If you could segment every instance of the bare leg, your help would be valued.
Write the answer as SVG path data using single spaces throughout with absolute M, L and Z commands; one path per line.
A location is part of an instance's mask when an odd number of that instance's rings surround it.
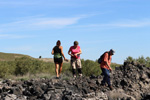
M 55 63 L 55 68 L 56 76 L 59 77 L 58 68 L 59 68 L 59 64 L 57 63 Z
M 62 70 L 63 63 L 60 63 L 59 66 L 59 76 Z

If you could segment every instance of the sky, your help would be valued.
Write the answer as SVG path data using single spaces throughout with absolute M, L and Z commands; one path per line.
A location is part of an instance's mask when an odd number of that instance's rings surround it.
M 136 58 L 143 56 L 148 58 L 150 55 L 150 45 L 149 47 L 150 39 L 150 10 L 150 0 L 0 0 L 0 48 L 1 46 L 0 52 L 11 53 L 15 53 L 28 55 L 37 58 L 40 56 L 43 58 L 53 58 L 53 55 L 51 55 L 52 48 L 56 45 L 57 40 L 60 40 L 63 47 L 63 51 L 67 59 L 71 59 L 67 52 L 72 45 L 74 41 L 78 41 L 82 51 L 81 58 L 84 59 L 94 60 L 98 59 L 100 55 L 107 51 L 111 49 L 115 49 L 115 54 L 112 58 L 112 62 L 120 64 L 123 64 L 124 60 L 129 56 Z

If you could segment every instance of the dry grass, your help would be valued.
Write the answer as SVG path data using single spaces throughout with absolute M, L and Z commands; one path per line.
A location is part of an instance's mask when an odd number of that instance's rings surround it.
M 9 53 L 4 53 L 0 52 L 0 61 L 13 61 L 17 58 L 20 58 L 26 56 L 26 57 L 30 57 L 31 56 L 21 54 Z

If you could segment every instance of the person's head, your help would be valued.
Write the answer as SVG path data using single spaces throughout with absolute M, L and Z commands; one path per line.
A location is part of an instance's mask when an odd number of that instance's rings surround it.
M 110 55 L 114 55 L 115 51 L 112 49 L 110 49 L 109 53 Z
M 60 46 L 61 44 L 60 40 L 59 39 L 56 43 L 57 46 Z
M 79 41 L 74 41 L 74 46 L 77 47 L 79 43 L 77 42 Z

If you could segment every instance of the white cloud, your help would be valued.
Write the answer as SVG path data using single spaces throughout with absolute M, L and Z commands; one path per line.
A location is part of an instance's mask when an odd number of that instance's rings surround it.
M 8 52 L 24 52 L 31 51 L 33 48 L 30 46 L 24 46 L 16 47 L 12 46 L 14 47 L 7 47 L 2 49 L 3 51 Z
M 29 51 L 33 49 L 29 46 L 23 46 L 21 47 L 11 48 L 7 48 L 8 51 Z
M 150 26 L 150 22 L 149 19 L 144 19 L 142 20 L 125 20 L 123 21 L 110 24 L 108 24 L 108 25 L 116 27 L 141 27 Z
M 141 20 L 129 20 L 119 21 L 113 22 L 102 24 L 94 24 L 82 25 L 76 26 L 78 27 L 99 27 L 114 28 L 118 28 L 122 27 L 127 28 L 132 28 L 136 27 L 134 28 L 139 27 L 145 27 L 150 26 L 150 20 L 148 19 L 145 19 Z
M 29 36 L 21 35 L 9 34 L 0 34 L 0 38 L 3 39 L 16 39 L 29 38 L 30 38 L 34 36 Z
M 72 25 L 78 23 L 79 20 L 83 18 L 85 18 L 85 16 L 80 16 L 78 17 L 62 18 L 38 18 L 30 17 L 32 18 L 27 17 L 27 18 L 28 19 L 24 18 L 21 20 L 15 22 L 5 23 L 7 24 L 2 24 L 0 25 L 1 29 L 0 30 L 4 32 L 10 31 L 14 31 L 15 29 L 15 31 L 30 30 L 35 30 L 48 29 L 57 28 L 61 28 L 65 27 L 69 25 Z
M 81 18 L 82 17 L 76 17 L 74 18 L 49 18 L 41 19 L 37 19 L 37 23 L 35 20 L 35 23 L 34 21 L 32 25 L 34 26 L 35 24 L 35 26 L 46 27 L 50 26 L 51 27 L 56 28 L 60 28 L 65 27 L 65 26 L 74 24 L 78 22 Z

